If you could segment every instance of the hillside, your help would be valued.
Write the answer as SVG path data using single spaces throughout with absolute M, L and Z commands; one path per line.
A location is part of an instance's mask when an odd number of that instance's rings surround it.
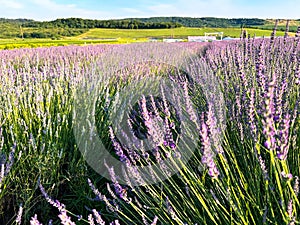
M 252 18 L 246 18 L 230 19 L 226 18 L 204 17 L 200 18 L 184 17 L 153 17 L 149 18 L 141 18 L 137 19 L 139 20 L 146 23 L 151 23 L 170 22 L 177 23 L 181 24 L 186 27 L 218 27 L 222 28 L 231 27 L 238 27 L 245 26 L 243 27 L 258 26 L 263 25 L 267 22 L 266 21 L 262 19 Z M 134 21 L 134 18 L 129 19 Z
M 257 26 L 253 26 L 251 27 L 256 28 L 268 30 L 273 29 L 275 24 L 276 20 L 272 19 L 266 19 L 264 25 Z M 289 31 L 292 32 L 296 32 L 298 28 L 300 25 L 300 20 L 290 20 L 289 23 Z M 278 20 L 278 23 L 277 30 L 281 31 L 285 31 L 286 27 L 287 20 Z
M 239 38 L 241 33 L 241 28 L 204 28 L 184 27 L 181 28 L 167 29 L 142 29 L 138 30 L 112 29 L 103 28 L 99 29 L 91 29 L 87 32 L 83 34 L 78 36 L 77 38 L 94 40 L 102 38 L 104 39 L 119 38 L 125 39 L 127 38 L 131 39 L 148 38 L 154 38 L 158 39 L 167 38 L 186 38 L 189 36 L 204 36 L 206 32 L 223 32 L 223 37 L 229 36 L 235 38 Z M 252 37 L 255 36 L 270 36 L 272 31 L 267 30 L 248 28 L 246 28 L 247 33 Z M 277 32 L 277 36 L 283 36 L 285 32 Z
M 267 20 L 252 18 L 229 19 L 225 18 L 204 17 L 202 18 L 180 17 L 152 17 L 150 18 L 131 18 L 115 20 L 96 20 L 77 18 L 58 19 L 51 21 L 46 21 L 42 22 L 29 19 L 10 19 L 0 18 L 0 38 L 43 38 L 58 39 L 64 37 L 71 37 L 80 35 L 86 33 L 88 30 L 98 28 L 125 29 L 135 30 L 146 29 L 170 29 L 184 27 L 207 28 L 255 28 L 259 29 L 272 30 L 276 20 Z M 290 31 L 295 32 L 300 24 L 300 20 L 292 20 L 290 23 Z M 278 30 L 283 31 L 285 30 L 285 20 L 280 20 L 279 23 Z
M 203 28 L 181 27 L 182 28 L 166 29 L 123 29 L 101 28 L 90 29 L 86 32 L 77 36 L 71 37 L 66 37 L 55 40 L 47 38 L 28 38 L 20 39 L 22 38 L 6 39 L 0 39 L 0 49 L 8 49 L 30 47 L 54 46 L 73 45 L 100 44 L 118 44 L 138 42 L 159 41 L 163 41 L 163 38 L 181 38 L 186 41 L 188 36 L 203 36 L 207 32 L 224 32 L 224 37 L 228 36 L 233 37 L 239 37 L 241 32 L 241 28 Z M 255 29 L 251 28 L 246 28 L 247 33 L 252 37 L 270 36 L 271 32 L 270 30 Z M 283 36 L 285 32 L 278 31 L 276 35 L 279 36 Z M 294 34 L 290 32 L 289 36 L 294 36 Z

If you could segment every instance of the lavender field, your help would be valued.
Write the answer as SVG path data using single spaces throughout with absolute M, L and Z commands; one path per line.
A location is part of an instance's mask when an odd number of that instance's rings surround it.
M 0 224 L 194 224 L 300 224 L 299 208 L 300 136 L 300 28 L 295 37 L 276 37 L 255 39 L 249 37 L 236 41 L 205 43 L 148 44 L 77 46 L 8 50 L 0 51 L 0 148 L 1 152 L 0 199 Z

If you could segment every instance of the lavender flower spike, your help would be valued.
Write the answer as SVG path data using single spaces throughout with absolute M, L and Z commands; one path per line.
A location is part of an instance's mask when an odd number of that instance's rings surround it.
M 283 129 L 279 132 L 281 138 L 280 139 L 280 146 L 278 146 L 277 155 L 278 159 L 283 160 L 285 160 L 287 157 L 289 145 L 288 141 L 289 139 L 289 134 L 290 120 L 290 116 L 291 115 L 287 114 L 284 119 L 283 122 Z
M 97 224 L 100 225 L 105 225 L 105 221 L 103 220 L 101 216 L 97 210 L 94 209 L 92 210 L 94 215 L 96 219 Z
M 90 225 L 95 225 L 95 222 L 92 214 L 89 214 L 88 218 L 89 224 Z
M 36 213 L 35 216 L 31 218 L 30 223 L 30 225 L 44 225 L 38 221 Z
M 61 224 L 66 225 L 76 225 L 72 220 L 71 222 L 71 218 L 67 215 L 67 213 L 66 209 L 62 209 L 60 212 L 59 216 L 58 217 L 60 218 L 61 222 Z
M 204 121 L 202 124 L 202 125 L 200 133 L 202 140 L 203 150 L 203 154 L 201 160 L 202 163 L 208 167 L 209 171 L 209 175 L 213 178 L 217 178 L 219 174 L 219 172 L 215 164 L 213 159 L 214 155 L 212 150 L 210 140 L 208 134 L 208 128 Z
M 52 205 L 58 209 L 60 213 L 58 217 L 60 218 L 61 222 L 61 224 L 66 225 L 76 225 L 75 223 L 71 221 L 71 218 L 67 215 L 67 211 L 64 204 L 62 204 L 57 200 L 53 200 L 46 192 L 44 188 L 40 183 L 38 180 L 39 184 L 39 186 L 42 193 L 47 201 Z
M 23 212 L 23 207 L 21 203 L 20 205 L 17 217 L 16 221 L 16 225 L 17 224 L 21 225 L 21 221 Z

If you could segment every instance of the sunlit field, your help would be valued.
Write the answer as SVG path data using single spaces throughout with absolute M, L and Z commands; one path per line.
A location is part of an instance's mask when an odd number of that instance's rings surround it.
M 241 28 L 197 28 L 181 27 L 183 28 L 165 29 L 140 29 L 138 30 L 134 29 L 130 30 L 118 29 L 92 29 L 87 32 L 83 34 L 79 35 L 79 37 L 92 38 L 102 37 L 104 38 L 125 37 L 130 38 L 153 37 L 153 38 L 157 37 L 172 38 L 170 37 L 179 38 L 185 38 L 188 36 L 204 36 L 206 32 L 224 32 L 224 36 L 228 36 L 232 37 L 239 38 L 241 33 Z M 271 36 L 271 30 L 267 30 L 255 29 L 247 28 L 248 34 L 252 36 L 256 35 L 258 37 L 267 36 Z M 282 36 L 284 35 L 284 32 L 278 32 L 277 35 Z
M 58 46 L 79 45 L 102 44 L 125 44 L 139 42 L 147 42 L 151 39 L 157 39 L 157 41 L 161 41 L 165 38 L 181 38 L 186 42 L 188 36 L 204 36 L 206 32 L 223 32 L 223 37 L 239 38 L 241 33 L 241 28 L 195 28 L 181 27 L 183 28 L 165 29 L 107 29 L 103 28 L 91 29 L 80 35 L 73 37 L 66 37 L 55 40 L 47 38 L 27 38 L 23 39 L 19 38 L 11 39 L 0 39 L 0 49 L 28 48 Z M 271 30 L 267 30 L 247 28 L 247 32 L 252 38 L 253 36 L 260 37 L 269 37 L 271 34 Z M 276 36 L 284 36 L 284 32 L 278 31 Z M 289 35 L 293 36 L 296 34 L 290 31 Z
M 300 224 L 299 208 L 300 138 L 300 113 L 299 109 L 300 91 L 300 29 L 294 38 L 285 33 L 273 32 L 271 38 L 254 38 L 250 29 L 247 37 L 239 40 L 207 43 L 146 43 L 119 45 L 98 45 L 27 48 L 0 51 L 0 148 L 1 152 L 0 199 L 0 224 L 152 224 L 189 224 Z M 113 31 L 101 33 L 105 29 L 93 30 L 81 37 L 92 38 L 100 36 L 105 38 L 118 37 Z M 158 35 L 182 36 L 187 34 L 178 28 Z M 128 38 L 139 38 L 129 30 L 124 36 Z M 194 34 L 202 34 L 203 30 L 193 29 Z M 141 36 L 153 36 L 150 30 Z M 239 28 L 233 33 L 239 37 Z M 256 31 L 256 36 L 264 36 Z

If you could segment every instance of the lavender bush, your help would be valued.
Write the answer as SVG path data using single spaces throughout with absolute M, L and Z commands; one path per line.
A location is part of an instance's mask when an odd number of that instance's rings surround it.
M 271 38 L 256 39 L 248 37 L 235 42 L 219 42 L 203 45 L 193 44 L 177 46 L 137 45 L 133 47 L 114 46 L 70 47 L 1 51 L 0 78 L 1 105 L 0 112 L 0 146 L 2 151 L 0 192 L 2 223 L 46 224 L 52 219 L 63 224 L 264 224 L 299 224 L 299 153 L 300 147 L 299 128 L 300 124 L 299 111 L 300 58 L 299 33 L 294 37 L 275 38 L 276 29 Z M 94 161 L 88 157 L 91 148 L 97 148 L 89 143 L 96 135 L 107 151 L 119 163 L 115 165 L 100 154 L 94 154 Z M 173 85 L 160 86 L 163 80 L 171 80 Z M 82 113 L 74 113 L 75 106 L 82 106 Z M 136 98 L 129 99 L 137 93 L 142 93 Z M 104 172 L 101 176 L 91 170 Z M 47 206 L 48 202 L 54 207 L 53 211 Z M 149 91 L 157 87 L 157 92 Z M 192 143 L 185 137 L 191 137 Z M 130 103 L 128 109 L 125 103 Z
M 106 205 L 109 211 L 115 213 L 124 224 L 132 224 L 139 223 L 135 215 L 140 215 L 148 220 L 156 214 L 161 224 L 260 224 L 268 223 L 285 224 L 294 224 L 299 222 L 298 215 L 299 203 L 298 198 L 299 172 L 298 168 L 299 140 L 299 38 L 286 38 L 260 39 L 244 39 L 239 42 L 214 44 L 207 49 L 203 57 L 220 81 L 225 98 L 227 115 L 225 135 L 221 145 L 214 141 L 218 136 L 214 127 L 216 120 L 213 106 L 208 105 L 208 109 L 206 113 L 201 110 L 197 110 L 199 121 L 193 119 L 192 113 L 190 119 L 198 124 L 200 143 L 198 150 L 199 156 L 191 159 L 177 174 L 164 181 L 159 180 L 160 175 L 153 173 L 159 184 L 153 185 L 143 185 L 143 180 L 139 179 L 140 185 L 134 185 L 128 181 L 125 186 L 120 185 L 113 169 L 109 168 L 114 189 L 104 198 L 98 190 L 92 189 Z M 168 143 L 167 137 L 156 130 L 156 134 L 150 131 L 149 121 L 155 114 L 155 106 L 148 106 L 145 97 L 140 103 L 141 117 L 146 128 L 145 134 L 154 140 L 158 137 L 162 138 L 162 142 L 157 142 L 157 148 L 151 152 L 153 159 L 146 154 L 139 157 L 156 163 L 167 156 L 163 142 Z M 132 152 L 118 142 L 112 134 L 111 139 L 117 152 L 123 151 L 118 156 L 122 158 L 127 157 L 123 166 L 127 168 L 128 176 L 139 177 L 139 171 L 134 170 L 136 161 L 130 158 Z M 195 165 L 202 165 L 201 170 L 195 170 Z M 169 107 L 165 107 L 162 111 L 168 111 Z M 190 97 L 186 96 L 187 103 Z

